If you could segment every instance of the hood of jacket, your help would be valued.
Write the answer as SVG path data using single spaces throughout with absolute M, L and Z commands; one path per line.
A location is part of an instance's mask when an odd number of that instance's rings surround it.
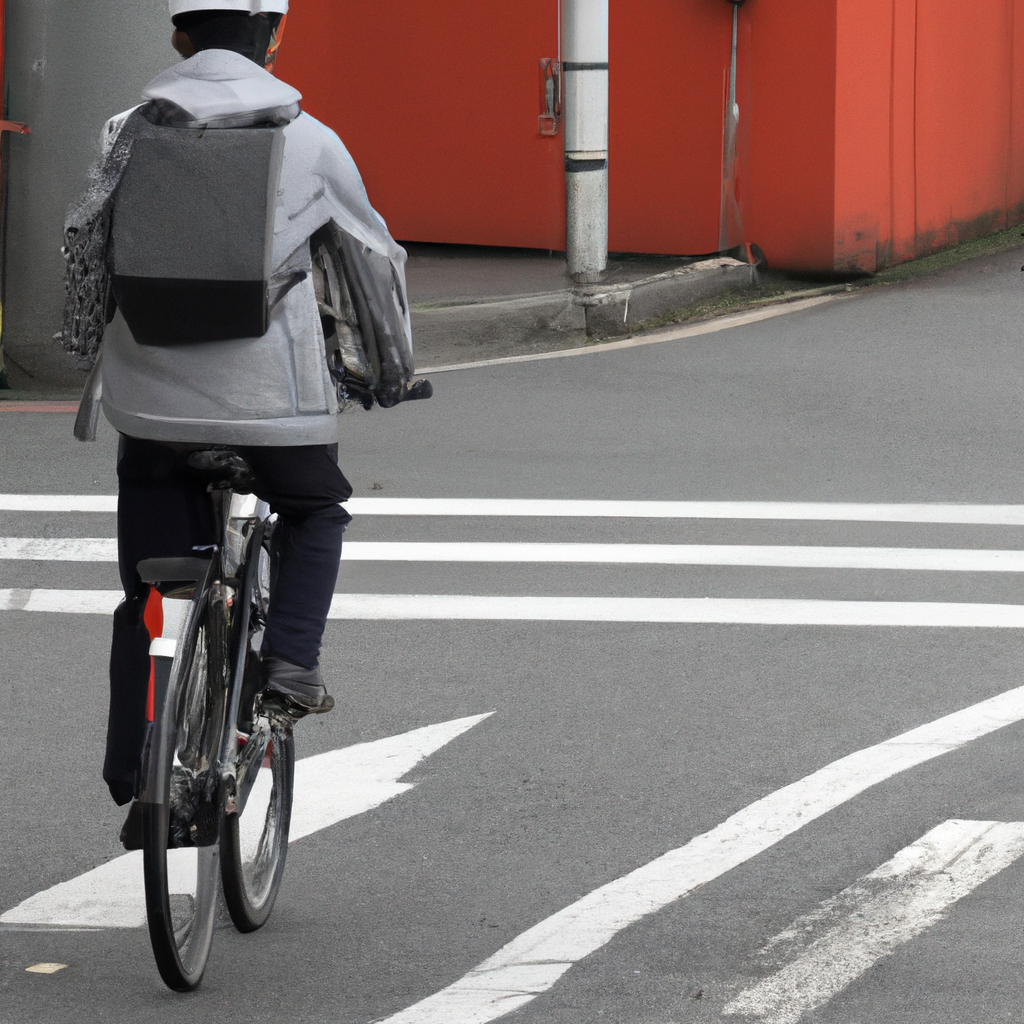
M 156 76 L 143 90 L 142 96 L 156 105 L 165 117 L 181 127 L 238 127 L 267 122 L 283 125 L 299 115 L 301 94 L 250 60 L 229 50 L 211 49 L 202 51 Z

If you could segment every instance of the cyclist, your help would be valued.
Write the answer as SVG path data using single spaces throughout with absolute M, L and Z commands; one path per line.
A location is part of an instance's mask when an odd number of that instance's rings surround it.
M 66 232 L 69 289 L 64 346 L 90 357 L 102 336 L 102 405 L 105 416 L 121 434 L 117 466 L 119 567 L 125 598 L 114 614 L 110 672 L 111 699 L 103 776 L 117 804 L 137 797 L 150 668 L 149 589 L 135 570 L 141 559 L 186 556 L 217 542 L 207 484 L 188 469 L 184 457 L 198 447 L 224 446 L 239 452 L 253 470 L 256 492 L 278 517 L 272 540 L 270 612 L 261 650 L 265 699 L 296 717 L 333 708 L 318 667 L 321 642 L 338 572 L 343 530 L 351 518 L 341 505 L 353 490 L 338 466 L 337 419 L 339 391 L 328 364 L 311 263 L 310 238 L 327 229 L 343 253 L 365 349 L 373 343 L 380 370 L 375 395 L 383 406 L 402 400 L 412 368 L 403 253 L 369 203 L 353 161 L 335 134 L 299 109 L 300 93 L 272 76 L 289 0 L 168 0 L 174 28 L 172 44 L 185 60 L 148 84 L 142 105 L 111 120 L 104 129 L 103 158 Z M 116 204 L 119 187 L 143 152 L 138 139 L 155 137 L 154 128 L 231 129 L 278 128 L 284 145 L 271 202 L 253 190 L 252 207 L 268 206 L 269 278 L 265 283 L 266 331 L 242 337 L 229 331 L 216 340 L 193 341 L 187 333 L 155 344 L 145 331 L 172 331 L 179 308 L 203 311 L 204 297 L 224 282 L 183 280 L 180 266 L 203 257 L 196 244 L 206 226 L 191 221 L 187 195 L 169 221 L 164 211 L 175 182 L 154 179 L 151 204 L 166 250 L 148 256 L 180 265 L 162 283 L 112 270 L 109 286 L 104 275 L 135 245 L 130 219 Z M 207 187 L 232 195 L 251 186 L 241 165 L 239 176 L 226 166 Z M 141 843 L 134 804 L 121 838 L 130 849 Z M 101 327 L 89 330 L 89 295 L 103 298 Z

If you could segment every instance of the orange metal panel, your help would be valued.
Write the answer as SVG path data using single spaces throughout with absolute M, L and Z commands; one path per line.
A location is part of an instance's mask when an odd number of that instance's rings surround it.
M 386 219 L 393 236 L 403 239 L 564 249 L 564 162 L 562 137 L 542 137 L 538 132 L 540 59 L 557 55 L 557 0 L 516 0 L 515 4 L 480 4 L 471 0 L 448 0 L 444 4 L 395 0 L 307 0 L 292 7 L 277 73 L 304 93 L 304 108 L 338 132 L 361 169 L 371 201 Z
M 679 254 L 709 253 L 718 249 L 724 114 L 723 81 L 730 59 L 731 5 L 721 0 L 648 0 L 639 8 L 634 0 L 610 0 L 609 248 L 613 251 Z
M 891 109 L 892 25 L 894 0 L 839 0 L 837 11 L 835 141 L 835 239 L 834 268 L 840 271 L 873 271 L 886 262 L 891 228 L 890 208 L 892 157 Z
M 892 17 L 891 74 L 890 80 L 891 100 L 890 131 L 891 135 L 890 196 L 890 262 L 895 263 L 913 257 L 916 251 L 917 209 L 917 181 L 915 133 L 917 100 L 916 96 L 917 24 L 918 0 L 894 0 Z
M 1005 227 L 1010 155 L 1012 52 L 1014 0 L 987 0 L 983 5 L 954 0 L 933 0 L 918 4 L 916 96 L 917 251 L 921 253 Z
M 1024 220 L 1024 0 L 1016 0 L 1011 12 L 1012 22 L 1012 47 L 1010 81 L 1010 106 L 1009 161 L 1007 195 L 1007 222 L 1014 225 Z
M 835 170 L 836 0 L 752 0 L 741 9 L 741 15 L 750 18 L 752 88 L 749 119 L 749 156 L 743 211 L 747 239 L 762 246 L 770 266 L 819 271 L 832 270 Z

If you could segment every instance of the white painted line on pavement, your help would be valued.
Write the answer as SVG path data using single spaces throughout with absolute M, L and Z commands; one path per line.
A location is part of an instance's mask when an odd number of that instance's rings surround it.
M 354 620 L 475 620 L 700 623 L 715 624 L 952 627 L 987 628 L 1024 628 L 1024 606 L 1016 605 L 775 599 L 565 597 L 442 595 L 335 594 L 328 618 Z
M 766 599 L 504 596 L 471 595 L 335 594 L 328 618 L 336 620 L 457 620 L 691 623 L 722 624 L 946 628 L 1024 628 L 1024 605 L 957 603 Z M 111 614 L 123 596 L 119 591 L 0 589 L 0 611 L 21 611 L 72 614 Z
M 117 497 L 104 495 L 13 494 L 0 494 L 0 511 L 51 512 L 87 512 L 104 513 L 117 512 Z
M 606 564 L 645 564 L 804 568 L 910 570 L 985 572 L 1024 572 L 1024 551 L 1000 550 L 741 545 L 555 543 L 511 542 L 349 542 L 343 548 L 343 561 L 375 561 Z M 0 557 L 4 557 L 4 541 L 0 539 Z
M 942 919 L 945 910 L 1024 854 L 1024 823 L 950 820 L 935 828 L 860 881 L 794 923 L 770 943 L 764 952 L 771 954 L 781 947 L 792 959 L 785 967 L 744 991 L 724 1007 L 725 1015 L 743 1015 L 766 1024 L 796 1024 L 804 1014 L 826 1003 L 877 962 Z
M 493 517 L 647 518 L 891 522 L 1023 526 L 1024 522 L 1024 505 L 910 504 L 713 501 L 651 501 L 544 499 L 352 498 L 345 506 L 354 515 Z
M 293 808 L 289 837 L 292 842 L 375 807 L 414 787 L 397 781 L 427 757 L 488 717 L 491 712 L 424 727 L 407 733 L 302 759 L 296 763 Z M 146 922 L 145 901 L 141 851 L 134 851 L 35 895 L 0 916 L 0 925 L 11 927 L 45 927 L 65 929 L 143 927 Z M 195 850 L 175 851 L 182 879 L 195 877 Z
M 500 542 L 345 542 L 342 561 L 391 561 L 465 563 L 656 564 L 664 565 L 851 569 L 962 572 L 1024 572 L 1024 551 L 1010 550 L 744 545 L 630 544 Z M 54 538 L 0 537 L 0 559 L 97 562 L 117 562 L 117 541 L 111 538 Z
M 93 614 L 110 615 L 124 597 L 122 591 L 37 589 L 16 589 L 0 589 L 0 611 L 20 611 L 71 614 Z
M 0 539 L 0 559 L 7 560 L 69 561 L 110 563 L 117 561 L 117 540 L 113 538 L 49 538 L 5 537 Z
M 832 521 L 1024 526 L 1024 505 L 836 503 L 819 502 L 731 501 L 646 501 L 614 500 L 354 497 L 344 504 L 353 515 L 478 517 L 635 518 L 714 519 L 801 521 Z M 0 494 L 0 511 L 55 512 L 116 512 L 116 496 Z
M 350 620 L 479 620 L 683 623 L 833 626 L 1011 628 L 1024 628 L 1024 606 L 995 604 L 768 599 L 500 596 L 466 595 L 335 594 L 328 618 Z
M 797 312 L 842 298 L 849 298 L 848 294 L 832 294 L 791 301 L 700 322 L 655 333 L 637 335 L 626 339 L 547 352 L 480 360 L 472 362 L 420 368 L 417 372 L 417 376 L 490 366 L 572 357 L 668 342 L 717 332 Z
M 1022 686 L 847 756 L 747 806 L 710 831 L 594 891 L 519 935 L 452 985 L 385 1019 L 378 1024 L 484 1024 L 514 1011 L 548 990 L 576 963 L 605 945 L 619 932 L 750 859 L 874 785 L 1004 727 L 1024 720 L 1024 690 Z

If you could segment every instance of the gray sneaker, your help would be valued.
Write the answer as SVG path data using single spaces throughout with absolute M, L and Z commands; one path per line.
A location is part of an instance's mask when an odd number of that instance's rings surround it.
M 306 669 L 278 657 L 268 656 L 262 659 L 261 673 L 264 684 L 262 700 L 265 709 L 272 712 L 276 711 L 297 719 L 309 714 L 328 713 L 334 706 L 334 699 L 327 693 L 318 669 Z

